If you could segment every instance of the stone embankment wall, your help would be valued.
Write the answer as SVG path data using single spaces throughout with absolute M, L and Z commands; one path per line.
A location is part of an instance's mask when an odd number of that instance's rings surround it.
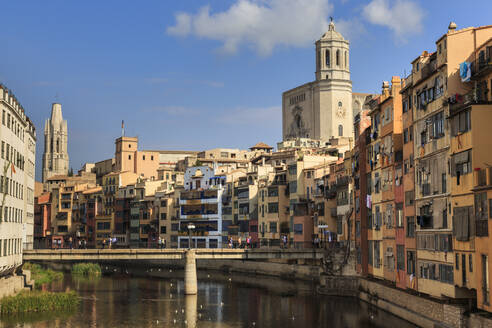
M 391 313 L 397 316 L 424 328 L 464 328 L 471 327 L 476 328 L 488 327 L 492 328 L 492 320 L 490 316 L 485 316 L 474 313 L 470 314 L 466 312 L 466 305 L 450 304 L 421 296 L 414 295 L 402 290 L 389 286 L 384 285 L 383 283 L 358 277 L 328 276 L 322 276 L 320 280 L 320 286 L 317 290 L 322 294 L 333 296 L 347 296 L 356 297 L 378 308 Z
M 26 270 L 23 270 L 23 275 L 13 275 L 5 277 L 0 277 L 0 298 L 17 294 L 19 292 L 25 289 L 29 289 L 32 287 L 26 287 L 26 284 L 29 284 L 30 286 L 34 286 L 34 282 L 30 279 L 30 271 Z

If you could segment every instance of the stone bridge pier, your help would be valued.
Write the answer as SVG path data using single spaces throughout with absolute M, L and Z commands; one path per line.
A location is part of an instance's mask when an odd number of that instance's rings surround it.
M 197 295 L 197 283 L 196 260 L 196 253 L 194 249 L 189 249 L 184 253 L 185 263 L 184 281 L 185 293 L 187 295 Z

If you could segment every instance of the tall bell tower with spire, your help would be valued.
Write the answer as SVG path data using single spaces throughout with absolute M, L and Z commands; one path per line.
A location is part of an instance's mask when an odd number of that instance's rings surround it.
M 51 118 L 46 120 L 44 134 L 45 140 L 43 158 L 43 171 L 42 173 L 43 183 L 45 183 L 47 179 L 54 175 L 67 175 L 69 167 L 69 158 L 67 148 L 68 134 L 67 121 L 63 119 L 61 103 L 52 103 Z

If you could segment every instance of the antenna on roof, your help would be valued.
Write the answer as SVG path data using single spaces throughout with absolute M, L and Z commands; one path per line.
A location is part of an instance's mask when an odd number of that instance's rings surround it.
M 124 137 L 124 120 L 122 120 L 121 129 L 122 129 L 121 136 Z

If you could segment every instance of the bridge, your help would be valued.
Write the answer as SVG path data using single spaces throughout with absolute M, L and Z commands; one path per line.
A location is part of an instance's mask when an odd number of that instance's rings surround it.
M 153 260 L 185 260 L 185 294 L 197 294 L 196 259 L 203 259 L 238 260 L 269 260 L 274 259 L 295 260 L 306 259 L 321 260 L 324 256 L 323 250 L 309 249 L 259 249 L 65 249 L 49 250 L 45 249 L 33 250 L 27 250 L 23 252 L 23 260 L 28 261 L 74 262 L 97 262 Z

